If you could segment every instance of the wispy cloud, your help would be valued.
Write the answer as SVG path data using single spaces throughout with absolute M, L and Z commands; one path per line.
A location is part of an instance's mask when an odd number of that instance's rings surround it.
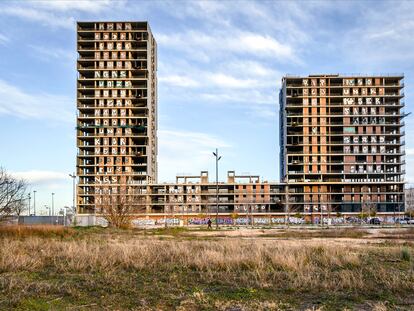
M 40 23 L 42 25 L 57 28 L 63 28 L 73 30 L 76 23 L 75 14 L 80 13 L 101 13 L 108 11 L 112 8 L 121 9 L 125 5 L 126 1 L 122 0 L 115 1 L 111 0 L 101 0 L 97 1 L 89 0 L 62 0 L 54 1 L 39 0 L 33 1 L 12 2 L 7 5 L 3 5 L 0 9 L 0 15 L 6 15 L 16 17 L 27 21 Z
M 182 75 L 163 75 L 158 78 L 159 82 L 164 83 L 164 84 L 179 87 L 188 88 L 200 86 L 199 82 L 190 77 Z
M 224 52 L 232 53 L 236 54 L 253 55 L 257 57 L 269 57 L 283 61 L 298 61 L 298 57 L 295 54 L 294 50 L 289 44 L 280 42 L 275 38 L 269 35 L 243 31 L 234 31 L 230 34 L 224 31 L 220 32 L 216 32 L 210 35 L 205 32 L 195 31 L 189 31 L 184 33 L 157 34 L 157 40 L 160 45 L 167 45 L 171 48 L 183 51 L 189 56 L 194 55 L 198 56 L 201 49 L 204 53 L 202 58 L 205 58 L 205 55 L 209 55 L 208 59 Z
M 208 68 L 202 68 L 191 66 L 182 67 L 178 66 L 170 66 L 162 68 L 159 80 L 162 85 L 172 86 L 182 88 L 196 88 L 204 92 L 209 89 L 221 89 L 226 90 L 237 89 L 260 88 L 265 88 L 270 86 L 274 87 L 277 79 L 282 76 L 276 71 L 265 67 L 258 63 L 250 61 L 243 62 L 235 62 L 228 64 L 223 64 L 220 71 L 214 71 Z
M 270 78 L 270 79 L 281 76 L 283 74 L 276 70 L 266 62 L 262 62 L 256 61 L 249 59 L 242 60 L 235 60 L 224 64 L 224 69 L 240 76 L 261 77 Z
M 0 80 L 0 114 L 9 115 L 20 118 L 29 119 L 46 119 L 60 121 L 67 123 L 73 121 L 74 117 L 70 112 L 73 105 L 73 100 L 66 96 L 56 95 L 43 92 L 41 93 L 29 93 L 3 80 Z
M 0 45 L 5 45 L 10 41 L 9 37 L 8 37 L 5 35 L 0 33 Z
M 257 81 L 253 79 L 241 79 L 224 73 L 218 72 L 220 73 L 213 73 L 208 75 L 208 79 L 212 82 L 211 83 L 218 87 L 225 88 L 251 88 L 257 86 Z
M 0 15 L 6 15 L 16 17 L 33 22 L 37 22 L 44 26 L 49 26 L 53 27 L 71 29 L 75 29 L 75 19 L 71 16 L 65 16 L 56 14 L 53 12 L 43 10 L 29 7 L 17 6 L 4 6 L 0 8 Z
M 49 61 L 53 61 L 55 62 L 57 58 L 60 62 L 64 61 L 65 64 L 66 62 L 67 61 L 71 61 L 73 64 L 76 60 L 76 54 L 74 51 L 66 50 L 61 48 L 53 47 L 49 47 L 29 44 L 28 46 L 35 51 L 38 56 L 43 60 Z
M 342 39 L 343 45 L 357 47 L 352 49 L 344 49 L 348 57 L 355 61 L 363 63 L 369 63 L 382 66 L 387 63 L 394 62 L 398 62 L 402 60 L 414 60 L 414 55 L 410 52 L 414 47 L 414 38 L 412 35 L 414 31 L 414 22 L 412 18 L 414 11 L 414 7 L 410 1 L 405 2 L 403 1 L 395 5 L 389 5 L 391 2 L 382 2 L 378 3 L 379 8 L 376 10 L 369 10 L 363 13 L 363 17 L 364 23 L 360 23 L 345 34 Z M 385 17 L 381 8 L 385 8 L 387 12 L 387 16 L 394 16 L 398 18 L 389 18 Z
M 32 170 L 27 171 L 13 172 L 12 175 L 19 179 L 23 179 L 29 183 L 29 184 L 36 185 L 52 184 L 57 183 L 64 181 L 67 182 L 69 179 L 68 174 L 61 172 L 54 171 Z
M 100 1 L 92 0 L 61 0 L 57 1 L 41 0 L 37 0 L 32 3 L 34 7 L 41 8 L 50 11 L 68 12 L 69 11 L 77 11 L 93 13 L 98 13 L 103 11 L 107 9 L 115 3 L 118 6 L 122 6 L 127 2 L 123 0 L 98 0 Z
M 172 181 L 172 177 L 179 173 L 188 173 L 197 174 L 202 170 L 207 169 L 211 163 L 211 151 L 217 148 L 231 148 L 230 144 L 212 135 L 206 133 L 175 130 L 161 130 L 158 132 L 159 140 L 159 164 L 160 180 L 165 181 Z

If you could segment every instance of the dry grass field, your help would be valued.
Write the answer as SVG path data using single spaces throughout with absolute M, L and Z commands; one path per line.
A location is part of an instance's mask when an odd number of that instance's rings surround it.
M 68 228 L 45 226 L 41 227 L 0 227 L 0 310 L 232 310 L 414 310 L 414 229 L 334 229 L 298 231 L 294 229 L 209 231 L 180 229 L 124 230 L 97 228 Z

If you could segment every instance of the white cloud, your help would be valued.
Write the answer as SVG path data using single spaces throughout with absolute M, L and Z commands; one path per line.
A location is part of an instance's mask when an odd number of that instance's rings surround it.
M 184 33 L 164 34 L 160 33 L 156 35 L 160 48 L 164 45 L 169 48 L 174 48 L 185 52 L 190 56 L 201 51 L 210 56 L 222 55 L 224 51 L 228 53 L 251 55 L 262 57 L 268 57 L 282 61 L 299 61 L 292 47 L 287 43 L 283 44 L 273 37 L 269 35 L 264 35 L 256 33 L 237 30 L 230 30 L 208 34 L 198 31 L 189 31 Z
M 263 36 L 263 35 L 251 33 L 242 33 L 239 37 L 229 41 L 229 45 L 235 50 L 243 50 L 246 52 L 261 54 L 277 58 L 285 58 L 289 59 L 294 58 L 293 49 L 289 45 L 280 43 L 279 41 L 272 37 L 268 35 Z
M 195 87 L 199 86 L 199 82 L 189 77 L 181 75 L 163 75 L 158 78 L 159 82 L 174 86 L 183 87 Z
M 0 33 L 0 44 L 3 45 L 4 45 L 10 41 L 9 37 L 8 37 L 5 35 Z
M 231 89 L 264 89 L 269 87 L 273 89 L 277 86 L 283 74 L 276 69 L 274 64 L 265 60 L 256 60 L 234 57 L 232 60 L 220 63 L 214 66 L 197 66 L 199 64 L 184 62 L 180 59 L 176 59 L 172 60 L 168 63 L 160 62 L 159 80 L 167 85 L 182 87 L 193 88 L 197 91 L 202 90 L 204 94 L 207 91 L 212 90 L 216 93 L 218 88 L 231 92 Z
M 160 94 L 160 98 L 168 97 L 169 100 L 192 105 L 204 103 L 204 104 L 220 106 L 230 106 L 249 115 L 257 120 L 262 119 L 270 120 L 272 117 L 276 118 L 273 108 L 276 104 L 278 99 L 276 90 L 279 85 L 281 74 L 269 64 L 265 61 L 244 60 L 235 58 L 233 61 L 223 63 L 213 68 L 207 67 L 202 67 L 184 62 L 180 60 L 169 64 L 165 63 L 161 64 L 159 73 L 160 85 L 159 90 Z
M 32 1 L 16 2 L 12 5 L 0 7 L 0 15 L 6 15 L 15 17 L 32 22 L 37 22 L 44 26 L 74 30 L 76 21 L 74 14 L 79 13 L 100 13 L 111 10 L 123 8 L 126 2 L 122 0 L 115 1 L 109 0 L 101 0 L 97 1 L 91 0 L 62 0 L 48 1 L 45 0 L 41 1 Z
M 159 170 L 160 174 L 159 179 L 163 181 L 173 181 L 173 178 L 179 173 L 188 173 L 197 174 L 202 170 L 207 169 L 212 162 L 211 152 L 216 148 L 230 148 L 231 146 L 226 142 L 221 139 L 206 133 L 172 130 L 159 130 L 158 133 L 159 140 L 158 144 L 160 149 L 158 158 L 159 164 Z
M 218 30 L 223 30 L 229 34 L 227 38 L 233 38 L 234 30 L 240 28 L 241 24 L 247 25 L 246 29 L 256 29 L 263 33 L 263 29 L 276 34 L 280 42 L 297 42 L 303 44 L 309 41 L 308 29 L 313 26 L 317 26 L 318 22 L 309 12 L 314 12 L 321 11 L 321 7 L 325 8 L 329 6 L 318 2 L 317 5 L 306 2 L 302 2 L 298 4 L 291 1 L 265 2 L 261 1 L 245 1 L 240 5 L 234 5 L 234 3 L 227 1 L 198 1 L 178 2 L 164 2 L 156 9 L 182 20 L 194 19 L 202 21 L 204 26 L 206 26 L 205 32 L 216 34 Z M 330 11 L 340 5 L 336 3 L 328 7 Z M 283 11 L 283 15 L 278 13 Z
M 64 12 L 73 10 L 74 11 L 93 12 L 97 13 L 103 11 L 115 2 L 111 0 L 61 0 L 55 1 L 45 0 L 43 1 L 37 1 L 32 4 L 35 6 L 50 11 L 60 11 Z M 117 6 L 123 5 L 126 1 L 119 0 L 115 1 Z
M 406 155 L 409 156 L 414 156 L 414 148 L 405 148 Z
M 270 70 L 267 71 L 255 72 L 255 70 L 261 71 L 263 69 L 259 67 L 250 69 L 246 67 L 244 73 L 238 72 L 241 68 L 234 70 L 226 70 L 214 72 L 207 69 L 203 70 L 192 67 L 193 68 L 182 69 L 182 72 L 186 72 L 186 74 L 168 74 L 174 70 L 170 68 L 164 68 L 164 73 L 159 76 L 158 80 L 162 83 L 166 85 L 183 88 L 196 88 L 204 90 L 209 89 L 237 89 L 260 88 L 266 87 L 270 85 L 276 85 L 274 80 L 278 75 L 270 76 Z
M 402 61 L 411 60 L 414 58 L 412 51 L 414 47 L 414 38 L 412 35 L 414 31 L 414 22 L 412 19 L 414 12 L 414 7 L 411 2 L 398 2 L 398 5 L 387 6 L 386 11 L 388 16 L 394 16 L 398 18 L 388 18 L 384 16 L 384 10 L 367 10 L 363 16 L 364 20 L 363 24 L 348 31 L 341 41 L 346 47 L 353 46 L 353 49 L 345 49 L 347 58 L 358 61 L 364 64 L 369 63 L 382 68 L 390 63 L 398 63 Z
M 237 89 L 232 90 L 227 90 L 219 92 L 204 92 L 198 95 L 199 97 L 213 103 L 217 103 L 240 104 L 247 105 L 248 108 L 259 107 L 263 105 L 274 105 L 277 103 L 277 99 L 275 93 L 272 93 L 271 90 L 267 93 L 261 92 L 257 90 L 251 89 L 245 90 Z
M 34 50 L 39 56 L 41 58 L 45 60 L 48 60 L 57 59 L 61 61 L 64 60 L 68 60 L 74 62 L 76 61 L 76 54 L 74 51 L 66 50 L 60 48 L 52 47 L 48 47 L 36 45 L 29 44 L 28 46 Z
M 241 79 L 222 73 L 218 72 L 220 73 L 212 73 L 208 75 L 209 80 L 215 85 L 222 88 L 249 88 L 254 87 L 259 83 L 255 80 L 251 79 Z
M 237 60 L 229 62 L 224 65 L 225 70 L 229 71 L 240 76 L 249 76 L 263 77 L 273 79 L 276 77 L 282 76 L 282 74 L 271 67 L 271 65 L 266 62 L 260 62 L 246 59 L 244 60 Z
M 45 93 L 41 93 L 31 94 L 3 80 L 0 80 L 0 114 L 11 115 L 19 118 L 28 119 L 47 119 L 65 122 L 70 122 L 74 120 L 75 116 L 70 113 L 70 107 L 74 106 L 73 100 L 66 96 L 56 95 Z
M 272 105 L 274 106 L 263 106 L 259 107 L 255 106 L 250 108 L 253 110 L 254 114 L 264 119 L 267 119 L 273 123 L 274 123 L 278 116 L 276 108 L 276 105 Z
M 0 15 L 7 15 L 20 18 L 26 20 L 34 22 L 39 22 L 44 26 L 48 26 L 68 29 L 73 30 L 75 29 L 75 19 L 71 16 L 56 15 L 55 13 L 28 7 L 14 6 L 4 7 L 0 8 Z
M 68 174 L 60 172 L 54 171 L 29 170 L 31 171 L 28 171 L 10 173 L 17 178 L 22 179 L 33 185 L 37 185 L 52 184 L 57 183 L 63 181 L 67 182 L 69 179 Z

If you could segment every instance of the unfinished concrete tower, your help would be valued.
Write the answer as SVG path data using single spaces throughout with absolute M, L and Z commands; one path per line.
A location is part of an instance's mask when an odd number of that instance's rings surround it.
M 280 96 L 280 141 L 281 149 L 280 158 L 281 178 L 286 184 L 289 196 L 289 208 L 303 213 L 356 212 L 373 213 L 380 212 L 395 212 L 403 210 L 404 194 L 404 129 L 403 75 L 360 76 L 322 75 L 288 76 L 283 78 Z
M 78 75 L 77 84 L 77 149 L 77 173 L 78 177 L 77 198 L 78 213 L 88 214 L 96 212 L 96 206 L 102 203 L 103 196 L 134 196 L 133 202 L 142 209 L 145 204 L 144 196 L 138 199 L 137 194 L 145 193 L 147 184 L 157 182 L 157 56 L 156 43 L 147 22 L 77 22 Z

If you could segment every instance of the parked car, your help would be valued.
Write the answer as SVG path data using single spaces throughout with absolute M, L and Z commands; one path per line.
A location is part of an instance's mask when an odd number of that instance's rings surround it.
M 380 225 L 381 223 L 380 219 L 376 218 L 372 218 L 369 220 L 369 224 Z
M 395 221 L 395 223 L 400 224 L 408 224 L 408 219 L 401 218 L 397 218 Z
M 356 217 L 347 217 L 346 219 L 346 223 L 356 224 L 361 223 L 361 219 Z
M 414 226 L 414 219 L 410 219 L 406 222 L 409 224 L 413 224 Z

